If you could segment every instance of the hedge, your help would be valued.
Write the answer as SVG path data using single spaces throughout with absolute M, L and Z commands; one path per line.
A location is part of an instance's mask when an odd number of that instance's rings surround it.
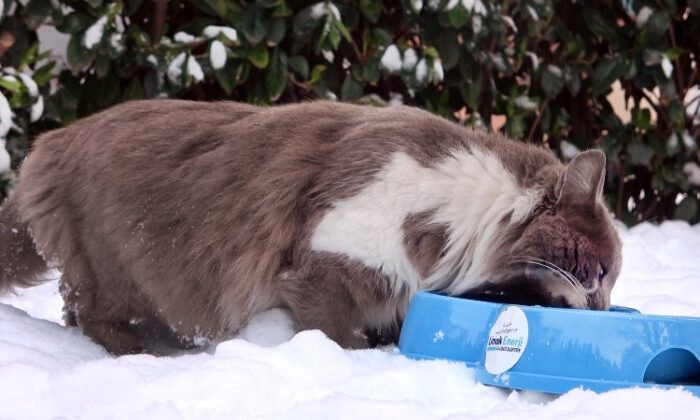
M 220 0 L 167 1 L 161 0 L 81 1 L 31 0 L 6 2 L 0 29 L 0 60 L 3 76 L 0 80 L 0 129 L 15 170 L 38 134 L 128 99 L 174 97 L 202 100 L 230 99 L 260 104 L 284 103 L 316 98 L 357 102 L 379 106 L 400 103 L 421 107 L 468 126 L 501 131 L 514 138 L 543 145 L 567 160 L 585 148 L 601 148 L 608 155 L 606 198 L 618 218 L 628 224 L 676 218 L 700 222 L 699 109 L 700 1 L 409 0 L 384 2 L 372 0 L 306 2 L 287 0 L 224 1 Z M 36 30 L 44 24 L 70 35 L 65 63 L 52 61 L 37 40 Z M 612 109 L 609 97 L 613 84 L 623 89 L 631 117 L 622 120 Z M 2 182 L 8 187 L 16 177 L 14 171 L 5 171 Z

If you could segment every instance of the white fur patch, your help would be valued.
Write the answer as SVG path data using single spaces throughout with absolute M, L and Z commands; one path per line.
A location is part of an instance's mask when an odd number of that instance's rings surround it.
M 459 293 L 485 280 L 482 276 L 497 235 L 499 222 L 511 213 L 513 222 L 524 220 L 540 199 L 540 192 L 521 189 L 512 174 L 507 171 L 496 157 L 477 149 L 457 151 L 434 167 L 425 168 L 406 153 L 395 153 L 391 160 L 378 174 L 375 180 L 354 196 L 336 203 L 321 219 L 311 238 L 312 250 L 343 254 L 385 274 L 394 282 L 394 290 L 399 291 L 404 285 L 411 295 L 419 289 L 441 289 L 446 287 L 448 291 Z M 445 256 L 439 263 L 434 274 L 429 279 L 422 279 L 412 264 L 403 246 L 404 234 L 402 226 L 408 215 L 435 210 L 434 221 L 448 225 L 449 237 Z

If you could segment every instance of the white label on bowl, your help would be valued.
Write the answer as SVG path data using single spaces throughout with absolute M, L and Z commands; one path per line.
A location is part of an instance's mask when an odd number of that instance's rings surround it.
M 486 347 L 485 366 L 487 372 L 496 375 L 507 371 L 513 367 L 521 357 L 526 347 L 528 339 L 529 331 L 527 319 L 525 313 L 518 306 L 508 306 L 503 309 L 490 330 Z

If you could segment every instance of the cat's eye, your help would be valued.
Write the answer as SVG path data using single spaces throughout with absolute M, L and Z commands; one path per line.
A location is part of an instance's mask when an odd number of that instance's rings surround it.
M 598 279 L 601 280 L 607 275 L 607 269 L 603 264 L 599 263 L 598 268 Z

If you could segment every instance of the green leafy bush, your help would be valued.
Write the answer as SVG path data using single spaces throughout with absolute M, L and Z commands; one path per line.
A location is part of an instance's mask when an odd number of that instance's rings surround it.
M 265 104 L 321 98 L 381 105 L 400 103 L 419 106 L 469 126 L 500 131 L 524 141 L 542 143 L 568 160 L 579 150 L 594 147 L 603 148 L 609 159 L 606 195 L 617 216 L 626 223 L 676 218 L 699 222 L 700 158 L 697 145 L 700 140 L 699 82 L 700 46 L 700 1 L 557 1 L 419 0 L 382 2 L 373 0 L 304 2 L 289 0 L 260 0 L 233 2 L 220 0 L 166 1 L 71 1 L 31 0 L 24 5 L 10 1 L 12 13 L 5 16 L 0 33 L 10 32 L 19 40 L 2 57 L 3 70 L 10 66 L 33 73 L 47 104 L 41 120 L 31 125 L 27 121 L 37 97 L 26 84 L 0 84 L 3 93 L 10 96 L 18 131 L 8 136 L 8 147 L 16 167 L 28 144 L 27 139 L 43 129 L 59 126 L 119 102 L 135 98 L 176 97 L 204 100 L 230 99 Z M 37 55 L 35 29 L 43 23 L 70 35 L 66 56 L 68 66 L 53 76 L 54 91 L 49 92 L 51 63 Z M 615 114 L 609 96 L 613 85 L 620 86 L 629 109 Z

